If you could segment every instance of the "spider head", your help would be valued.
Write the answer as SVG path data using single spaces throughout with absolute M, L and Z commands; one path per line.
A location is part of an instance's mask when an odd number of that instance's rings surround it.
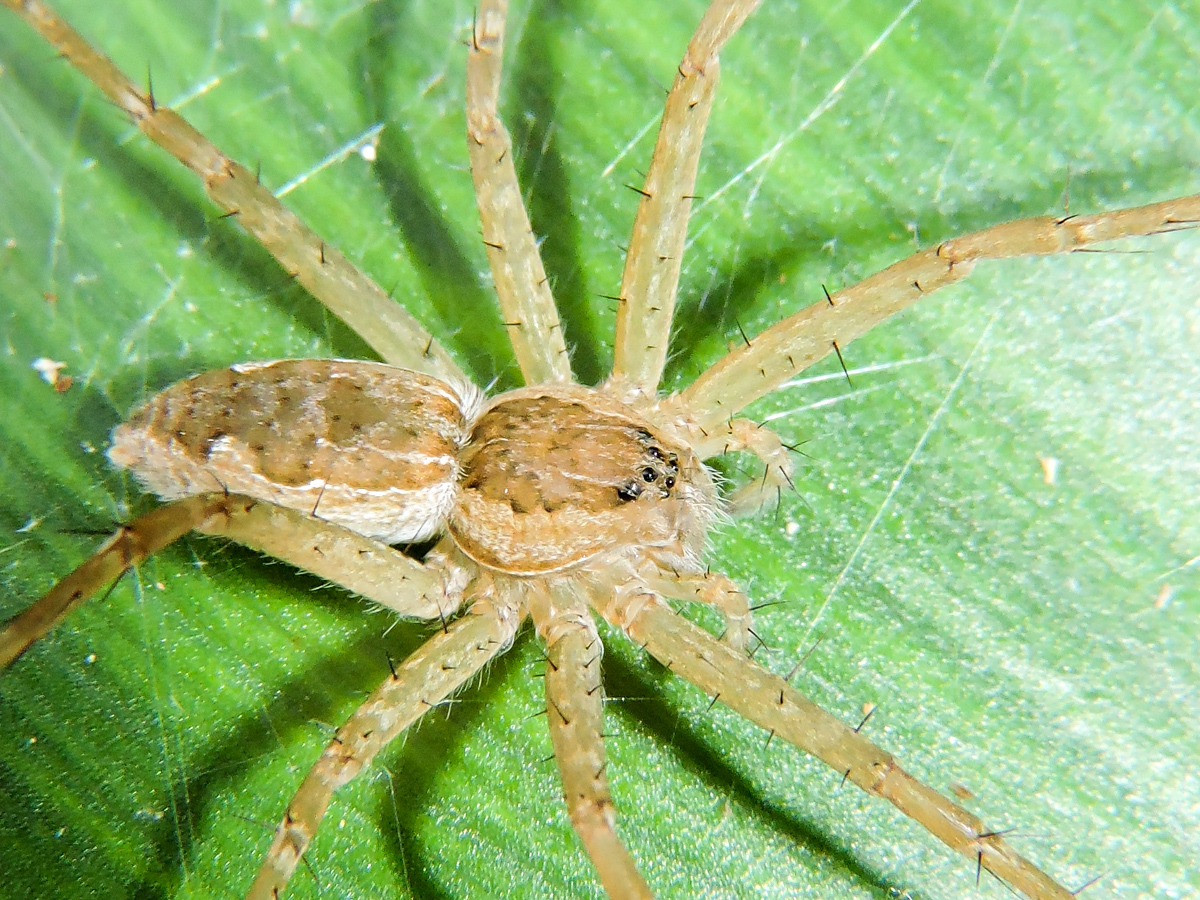
M 459 498 L 449 528 L 460 549 L 483 566 L 514 575 L 546 574 L 586 566 L 602 566 L 612 558 L 651 555 L 667 566 L 695 572 L 716 507 L 715 490 L 709 474 L 689 448 L 662 433 L 627 406 L 595 390 L 575 386 L 547 385 L 510 392 L 497 397 L 476 421 L 462 459 Z

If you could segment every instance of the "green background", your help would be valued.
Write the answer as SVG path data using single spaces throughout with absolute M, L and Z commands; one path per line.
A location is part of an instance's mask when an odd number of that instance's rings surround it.
M 846 349 L 855 392 L 828 360 L 812 373 L 830 378 L 780 392 L 752 409 L 803 449 L 798 497 L 716 536 L 711 561 L 759 600 L 760 661 L 783 673 L 821 636 L 796 684 L 850 722 L 878 703 L 866 731 L 937 788 L 966 787 L 969 806 L 1072 888 L 1103 874 L 1088 898 L 1196 895 L 1200 826 L 1197 636 L 1200 460 L 1200 235 L 1188 234 L 1122 244 L 1118 252 L 983 267 L 969 284 L 936 296 Z M 928 2 L 770 3 L 730 45 L 699 186 L 669 382 L 682 386 L 748 333 L 939 238 L 1029 214 L 1080 212 L 1148 202 L 1197 191 L 1200 17 L 1184 3 Z M 288 798 L 338 722 L 429 629 L 392 623 L 357 600 L 233 546 L 189 538 L 76 615 L 0 680 L 0 893 L 15 897 L 236 897 L 246 888 Z M 200 187 L 6 12 L 0 41 L 0 617 L 20 609 L 87 555 L 97 533 L 153 504 L 102 458 L 108 432 L 137 401 L 188 373 L 250 359 L 366 352 L 203 200 Z M 312 173 L 286 200 L 432 328 L 480 384 L 518 382 L 491 300 L 465 161 L 461 83 L 473 7 L 464 2 L 127 3 L 63 4 L 80 29 L 140 80 L 150 68 L 156 92 L 274 187 Z M 660 897 L 957 897 L 974 894 L 974 867 L 839 779 L 681 684 L 608 634 L 609 756 L 623 834 Z M 290 896 L 451 898 L 599 896 L 599 888 L 563 813 L 542 718 L 539 647 L 528 635 L 450 710 L 439 710 L 336 800 Z M 504 107 L 581 378 L 597 380 L 610 365 L 614 294 L 639 181 L 652 145 L 654 120 L 701 3 L 576 2 L 514 9 Z M 29 366 L 39 356 L 64 361 L 76 385 L 58 396 Z M 381 123 L 377 163 L 337 151 Z M 1056 484 L 1045 484 L 1039 457 L 1059 460 Z M 753 478 L 750 461 L 730 460 L 726 475 Z M 985 878 L 983 896 L 1009 896 Z

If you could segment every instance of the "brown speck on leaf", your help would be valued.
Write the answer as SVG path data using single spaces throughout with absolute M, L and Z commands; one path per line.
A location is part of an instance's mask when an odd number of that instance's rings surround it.
M 967 787 L 959 783 L 953 783 L 948 787 L 955 796 L 964 801 L 974 799 L 976 795 Z
M 47 357 L 40 357 L 31 362 L 31 367 L 40 374 L 43 380 L 58 390 L 58 386 L 63 377 L 61 373 L 67 367 L 66 363 L 53 360 Z M 67 386 L 60 390 L 65 390 L 70 387 L 70 379 Z

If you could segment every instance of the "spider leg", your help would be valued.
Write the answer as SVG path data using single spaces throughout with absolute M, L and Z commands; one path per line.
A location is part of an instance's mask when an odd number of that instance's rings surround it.
M 549 588 L 532 584 L 527 602 L 537 630 L 547 645 L 546 694 L 549 725 L 570 818 L 597 870 L 609 899 L 651 898 L 651 892 L 615 831 L 616 815 L 607 780 L 603 728 L 603 690 L 600 665 L 603 648 L 587 605 L 571 588 L 568 582 L 559 580 Z
M 387 362 L 451 381 L 467 381 L 466 376 L 421 324 L 263 187 L 254 174 L 226 156 L 172 109 L 158 106 L 153 95 L 138 88 L 108 58 L 96 50 L 41 0 L 3 0 L 4 4 L 20 16 L 131 119 L 145 135 L 199 175 L 211 200 L 239 223 L 275 257 L 285 271 L 359 335 Z
M 939 839 L 1032 900 L 1073 900 L 1073 894 L 1016 852 L 998 833 L 985 827 L 978 818 L 905 772 L 893 757 L 795 690 L 790 684 L 673 612 L 661 598 L 649 593 L 624 592 L 615 597 L 592 595 L 593 606 L 669 669 L 761 727 L 818 758 L 870 794 L 886 799 Z
M 463 569 L 452 563 L 444 552 L 434 551 L 427 566 L 386 545 L 309 516 L 236 494 L 206 493 L 168 503 L 122 526 L 88 559 L 31 606 L 7 622 L 0 632 L 0 670 L 10 665 L 34 643 L 82 603 L 147 558 L 194 530 L 231 539 L 329 580 L 408 617 L 443 620 L 460 606 L 467 575 Z
M 487 254 L 504 321 L 526 384 L 572 381 L 570 362 L 560 321 L 517 180 L 510 138 L 497 113 L 507 0 L 483 0 L 475 23 L 467 63 L 467 113 L 470 162 Z
M 649 588 L 665 596 L 685 601 L 702 603 L 720 610 L 726 619 L 726 629 L 722 639 L 734 650 L 745 652 L 752 632 L 753 618 L 747 597 L 730 578 L 721 574 L 709 572 L 703 575 L 669 575 L 657 571 L 642 575 Z
M 426 713 L 454 693 L 511 644 L 522 618 L 515 608 L 489 599 L 478 599 L 470 613 L 446 627 L 400 664 L 338 731 L 291 800 L 259 872 L 247 895 L 248 900 L 276 900 L 314 837 L 335 790 L 349 782 L 373 761 L 380 751 Z
M 689 429 L 692 445 L 701 458 L 705 459 L 731 452 L 746 451 L 753 453 L 765 466 L 764 475 L 738 489 L 727 499 L 727 510 L 736 517 L 756 512 L 786 489 L 794 489 L 794 465 L 786 447 L 774 431 L 749 419 L 739 418 L 727 420 L 702 433 L 696 426 Z
M 209 520 L 195 530 L 235 541 L 325 579 L 405 617 L 426 620 L 444 620 L 459 609 L 470 574 L 457 561 L 450 538 L 445 538 L 420 562 L 386 544 L 358 534 L 343 527 L 297 511 L 261 502 L 237 515 Z
M 702 431 L 713 428 L 801 371 L 873 328 L 876 324 L 931 293 L 967 277 L 977 261 L 1057 254 L 1083 250 L 1095 244 L 1133 236 L 1145 236 L 1192 228 L 1200 223 L 1200 194 L 1183 198 L 1089 216 L 1041 217 L 1012 221 L 944 242 L 897 263 L 851 287 L 833 293 L 770 328 L 718 361 L 683 392 L 663 402 L 664 410 L 674 409 L 679 417 Z
M 615 338 L 613 380 L 628 383 L 633 390 L 653 398 L 658 386 L 666 360 L 675 299 L 702 143 L 718 80 L 720 49 L 756 7 L 760 0 L 714 0 L 699 24 L 682 59 L 668 97 L 635 220 L 622 280 Z
M 78 606 L 133 567 L 191 531 L 207 524 L 217 527 L 217 521 L 236 518 L 255 505 L 256 501 L 237 495 L 211 493 L 189 497 L 158 508 L 119 528 L 90 558 L 59 582 L 30 607 L 7 622 L 0 634 L 0 669 L 6 668 Z

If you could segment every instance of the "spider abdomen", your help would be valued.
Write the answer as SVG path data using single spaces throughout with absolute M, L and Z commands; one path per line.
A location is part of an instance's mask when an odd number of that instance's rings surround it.
M 109 457 L 116 466 L 129 469 L 146 488 L 166 500 L 208 491 L 228 490 L 312 514 L 390 544 L 421 540 L 442 531 L 455 499 L 459 455 L 480 399 L 474 388 L 457 389 L 421 373 L 376 363 L 333 360 L 286 360 L 248 364 L 204 373 L 177 383 L 154 396 L 114 431 Z
M 608 552 L 662 551 L 674 564 L 691 568 L 699 556 L 716 501 L 708 473 L 688 448 L 670 439 L 628 407 L 595 390 L 575 386 L 549 385 L 512 391 L 496 398 L 477 420 L 463 454 L 459 497 L 450 521 L 450 532 L 463 552 L 484 566 L 516 575 L 544 574 L 585 564 Z

